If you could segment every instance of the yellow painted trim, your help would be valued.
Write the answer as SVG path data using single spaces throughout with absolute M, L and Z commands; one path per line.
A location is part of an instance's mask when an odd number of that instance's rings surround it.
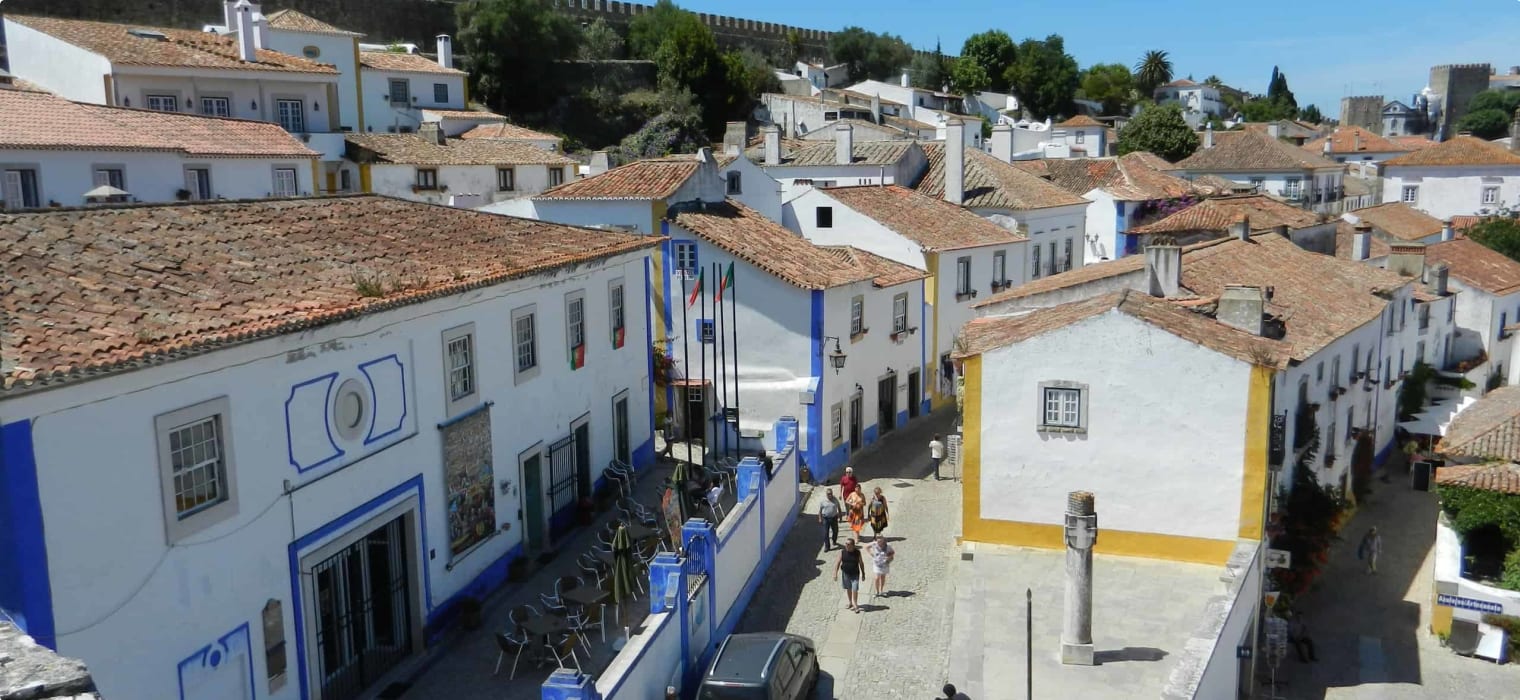
M 667 324 L 665 302 L 668 292 L 667 287 L 668 281 L 663 269 L 662 255 L 657 251 L 650 256 L 654 263 L 653 270 L 652 291 L 656 298 L 650 301 L 654 311 L 655 333 L 655 341 L 662 344 L 667 342 L 666 328 Z M 656 200 L 651 203 L 651 225 L 650 230 L 654 236 L 661 236 L 661 225 L 668 211 L 668 204 L 662 200 Z
M 979 534 L 984 524 L 980 512 L 981 499 L 980 478 L 980 434 L 982 422 L 982 368 L 983 356 L 977 355 L 965 359 L 962 366 L 965 399 L 962 417 L 962 430 L 961 465 L 963 500 L 963 537 L 968 540 L 980 540 Z
M 337 173 L 329 171 L 325 175 L 326 193 L 331 194 L 337 192 Z
M 372 193 L 371 166 L 367 163 L 359 163 L 359 178 L 360 190 L 365 193 Z
M 1430 629 L 1432 633 L 1440 635 L 1450 635 L 1455 609 L 1449 606 L 1437 604 L 1439 589 L 1433 586 L 1431 594 L 1431 616 Z
M 321 166 L 320 161 L 314 159 L 310 161 L 311 166 L 312 188 L 313 194 L 321 194 L 319 187 L 319 178 L 321 170 Z
M 1261 366 L 1252 366 L 1247 397 L 1247 412 L 1240 506 L 1239 538 L 1259 541 L 1263 535 L 1268 482 L 1268 447 L 1271 418 L 1271 398 L 1273 369 Z
M 928 277 L 924 281 L 923 301 L 930 306 L 930 321 L 932 328 L 930 342 L 931 356 L 927 358 L 935 372 L 933 373 L 936 378 L 930 389 L 931 408 L 937 409 L 954 400 L 954 394 L 945 394 L 941 392 L 942 381 L 938 381 L 939 359 L 941 355 L 939 331 L 940 326 L 939 319 L 940 307 L 937 302 L 939 253 L 923 252 Z
M 354 63 L 357 104 L 357 120 L 356 133 L 365 133 L 366 129 L 364 111 L 364 97 L 362 81 L 363 73 L 358 37 L 354 37 L 353 42 Z

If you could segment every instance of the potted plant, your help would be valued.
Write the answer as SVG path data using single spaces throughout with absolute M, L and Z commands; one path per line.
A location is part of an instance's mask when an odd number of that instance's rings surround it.
M 191 191 L 185 188 L 181 188 L 176 191 L 176 199 L 179 201 L 188 201 L 191 197 Z

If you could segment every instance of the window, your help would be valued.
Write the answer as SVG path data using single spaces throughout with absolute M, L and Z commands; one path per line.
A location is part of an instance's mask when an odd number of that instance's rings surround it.
M 435 104 L 447 104 L 449 100 L 449 94 L 448 85 L 444 83 L 435 83 L 433 86 Z
M 1320 361 L 1317 365 L 1316 370 L 1316 384 L 1322 383 L 1324 378 L 1324 362 Z
M 1062 271 L 1069 271 L 1072 269 L 1073 257 L 1073 241 L 1070 237 L 1064 240 L 1064 245 L 1063 266 Z
M 578 369 L 584 366 L 585 358 L 585 308 L 583 292 L 577 291 L 567 295 L 566 308 L 567 343 L 570 355 L 572 369 Z
M 515 382 L 521 382 L 536 376 L 538 368 L 536 345 L 536 307 L 532 305 L 515 309 L 512 313 L 512 326 L 514 354 Z
M 1425 355 L 1426 345 L 1424 341 L 1420 341 L 1416 343 L 1415 362 L 1417 364 L 1425 363 Z
M 833 212 L 831 206 L 820 206 L 815 209 L 816 228 L 832 228 L 833 224 Z
M 992 280 L 995 285 L 1001 285 L 1007 283 L 1006 264 L 1006 251 L 1000 250 L 994 252 L 993 259 L 993 278 Z
M 167 539 L 171 543 L 236 514 L 236 487 L 230 435 L 227 431 L 230 405 L 225 397 L 157 416 L 155 420 Z
M 1331 370 L 1330 375 L 1332 383 L 1339 382 L 1340 372 L 1340 358 L 1338 355 L 1332 358 Z
M 201 113 L 206 116 L 227 117 L 231 117 L 230 103 L 230 99 L 226 97 L 200 97 Z
M 1481 204 L 1486 205 L 1490 205 L 1497 204 L 1499 200 L 1499 187 L 1495 186 L 1485 186 L 1482 190 Z
M 1085 143 L 1085 131 L 1081 130 L 1076 132 L 1075 143 L 1080 144 Z
M 416 189 L 421 190 L 438 190 L 437 169 L 432 169 L 418 168 L 416 171 Z
M 1041 277 L 1041 261 L 1040 259 L 1041 247 L 1037 245 L 1033 245 L 1030 249 L 1031 253 L 1031 278 L 1033 279 Z
M 1428 304 L 1423 304 L 1418 307 L 1417 316 L 1417 321 L 1418 329 L 1421 333 L 1428 331 L 1430 323 L 1430 309 Z
M 283 625 L 282 602 L 277 599 L 270 599 L 265 604 L 261 616 L 266 664 L 266 677 L 270 695 L 283 688 L 286 681 L 286 657 L 285 630 Z
M 157 111 L 164 111 L 173 112 L 178 111 L 178 98 L 174 95 L 156 95 L 150 94 L 146 96 L 147 109 Z
M 697 247 L 693 241 L 674 242 L 674 256 L 676 269 L 684 278 L 696 278 L 698 261 L 697 256 Z
M 509 192 L 515 190 L 515 170 L 512 168 L 498 168 L 497 173 L 498 187 L 498 191 Z
M 1355 410 L 1355 406 L 1353 405 L 1347 408 L 1344 440 L 1349 441 L 1352 437 L 1354 422 Z
M 211 200 L 214 196 L 210 180 L 210 170 L 206 168 L 186 168 L 185 173 L 186 189 L 189 193 L 190 200 Z
M 93 183 L 96 187 L 103 186 L 108 186 L 120 189 L 125 190 L 124 177 L 124 169 L 117 167 L 101 167 L 95 169 L 93 173 Z
M 902 293 L 894 296 L 893 301 L 893 333 L 902 333 L 908 330 L 908 293 Z
M 296 169 L 290 168 L 276 168 L 274 171 L 274 186 L 273 195 L 277 197 L 291 197 L 296 196 L 298 192 Z
M 726 193 L 730 195 L 742 194 L 742 173 L 735 171 L 730 171 L 725 174 L 726 182 Z
M 553 187 L 563 184 L 565 180 L 565 172 L 563 168 L 551 168 L 548 170 L 549 182 L 549 186 Z
M 1507 320 L 1507 312 L 1501 312 L 1498 327 L 1498 336 L 1501 338 L 1507 338 L 1509 334 L 1505 330 L 1508 325 Z
M 968 295 L 972 293 L 971 282 L 971 258 L 968 256 L 958 257 L 956 264 L 956 291 L 958 296 Z
M 850 334 L 852 338 L 860 335 L 865 332 L 864 319 L 864 296 L 856 296 L 851 299 L 850 316 Z
M 1057 241 L 1050 241 L 1049 245 L 1048 274 L 1054 274 L 1058 271 L 1057 264 Z
M 1042 420 L 1040 428 L 1044 430 L 1086 431 L 1086 408 L 1084 400 L 1087 393 L 1087 386 L 1070 382 L 1043 382 L 1039 384 L 1042 407 Z
M 1447 316 L 1447 322 L 1450 323 L 1454 322 L 1454 313 L 1455 307 L 1454 303 L 1449 301 L 1447 307 L 1448 311 Z
M 1359 344 L 1353 346 L 1353 352 L 1351 356 L 1351 364 L 1348 376 L 1348 383 L 1354 381 L 1357 370 L 1357 366 L 1360 356 L 1360 351 Z
M 1285 196 L 1290 199 L 1295 199 L 1300 196 L 1302 189 L 1302 181 L 1297 178 L 1289 178 L 1285 184 Z
M 842 402 L 836 402 L 831 406 L 830 420 L 832 443 L 837 444 L 842 441 L 843 415 L 843 407 Z
M 464 402 L 476 393 L 476 364 L 474 360 L 473 335 L 473 326 L 468 324 L 444 332 L 443 337 L 448 413 L 452 415 L 463 401 Z
M 1251 188 L 1257 192 L 1260 192 L 1265 186 L 1265 178 L 1251 178 L 1249 181 Z
M 293 133 L 302 133 L 306 131 L 304 117 L 304 106 L 302 100 L 280 99 L 276 100 L 277 122 L 287 131 Z
M 392 106 L 409 106 L 411 101 L 409 91 L 409 81 L 402 79 L 391 79 L 389 82 L 389 100 Z
M 697 322 L 698 333 L 701 343 L 706 344 L 711 344 L 715 342 L 715 332 L 714 321 L 710 319 L 698 319 Z
M 1402 202 L 1412 204 L 1417 203 L 1419 187 L 1412 185 L 1407 185 L 1402 187 L 1401 200 Z
M 624 287 L 621 279 L 612 283 L 609 290 L 609 315 L 611 324 L 612 344 L 614 349 L 622 348 L 625 340 L 625 322 Z

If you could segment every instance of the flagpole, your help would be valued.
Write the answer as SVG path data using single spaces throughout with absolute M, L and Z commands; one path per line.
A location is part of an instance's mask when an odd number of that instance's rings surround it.
M 704 416 L 703 433 L 703 451 L 704 465 L 709 451 L 709 432 L 711 413 L 710 407 L 707 401 L 706 387 L 707 383 L 707 356 L 708 352 L 707 343 L 703 331 L 699 330 L 699 343 L 701 376 L 699 386 L 703 397 L 702 408 L 709 412 Z M 707 292 L 703 274 L 699 267 L 698 288 L 694 291 L 700 299 L 702 306 L 699 318 L 699 324 L 704 324 L 709 321 L 707 305 Z
M 681 305 L 682 315 L 683 366 L 682 375 L 684 379 L 689 381 L 689 343 L 690 327 L 687 316 L 687 291 L 685 285 L 686 280 L 685 271 L 677 270 L 682 293 L 676 302 Z M 687 444 L 687 454 L 685 458 L 689 459 L 690 436 L 686 434 L 690 425 L 688 413 L 690 407 L 688 395 L 689 389 L 689 384 L 683 384 L 680 391 L 676 393 L 681 406 L 682 419 L 684 423 L 681 427 L 679 432 L 683 435 Z M 684 489 L 684 484 L 678 484 L 677 489 Z M 669 409 L 674 412 L 674 405 Z M 670 456 L 674 457 L 673 450 Z M 672 425 L 675 423 L 672 417 Z
M 736 282 L 737 275 L 733 273 L 733 263 L 730 263 L 730 274 L 728 278 L 728 287 L 727 295 L 730 301 L 732 311 L 730 322 L 732 335 L 731 352 L 734 365 L 734 387 L 733 404 L 736 417 L 735 428 L 737 437 L 739 426 L 739 365 L 737 351 L 738 347 L 737 336 L 737 319 Z M 735 449 L 735 457 L 738 459 L 740 446 L 736 440 Z
M 726 418 L 728 405 L 726 333 L 726 325 L 727 321 L 722 302 L 724 280 L 720 263 L 712 263 L 717 283 L 715 289 L 715 313 L 720 323 L 714 327 L 720 359 L 718 370 L 721 387 L 722 420 L 720 424 L 723 431 L 723 455 L 727 457 L 729 444 L 728 427 Z

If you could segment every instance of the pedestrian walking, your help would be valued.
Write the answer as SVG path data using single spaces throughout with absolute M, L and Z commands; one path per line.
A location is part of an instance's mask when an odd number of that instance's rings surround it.
M 676 440 L 675 431 L 675 422 L 671 414 L 667 413 L 664 417 L 662 427 L 665 445 L 661 455 L 668 459 L 673 459 L 673 448 Z
M 841 506 L 832 489 L 827 489 L 826 494 L 826 499 L 820 507 L 819 514 L 819 521 L 823 527 L 825 540 L 824 545 L 824 551 L 830 551 L 833 547 L 838 545 L 838 525 L 841 512 Z
M 888 544 L 883 536 L 877 535 L 869 549 L 872 561 L 872 572 L 874 576 L 874 596 L 885 596 L 885 584 L 886 578 L 890 571 L 890 566 L 895 556 L 895 550 Z
M 886 528 L 888 524 L 888 508 L 886 500 L 880 487 L 875 487 L 871 500 L 867 506 L 867 516 L 873 530 L 873 535 L 879 536 Z
M 1295 611 L 1290 613 L 1289 640 L 1293 644 L 1300 661 L 1305 663 L 1318 661 L 1313 641 L 1310 635 L 1303 613 Z
M 845 497 L 845 503 L 849 526 L 857 539 L 865 523 L 865 502 L 858 488 Z
M 1368 574 L 1377 574 L 1377 560 L 1381 552 L 1382 538 L 1374 525 L 1366 533 L 1362 539 L 1358 549 L 1358 558 L 1366 562 L 1366 570 Z
M 858 491 L 860 487 L 858 481 L 854 475 L 853 467 L 846 467 L 845 473 L 840 482 L 841 489 L 840 496 L 848 502 L 849 496 L 853 493 Z
M 963 693 L 958 692 L 957 688 L 953 684 L 947 683 L 942 687 L 943 698 L 937 698 L 934 700 L 969 700 L 968 696 Z
M 939 434 L 935 434 L 929 444 L 930 459 L 934 472 L 934 476 L 936 480 L 941 480 L 940 466 L 943 460 L 944 454 L 944 445 Z
M 860 580 L 863 576 L 862 553 L 856 546 L 856 540 L 848 537 L 835 566 L 834 578 L 841 581 L 847 600 L 847 609 L 859 612 L 858 601 L 858 592 Z

